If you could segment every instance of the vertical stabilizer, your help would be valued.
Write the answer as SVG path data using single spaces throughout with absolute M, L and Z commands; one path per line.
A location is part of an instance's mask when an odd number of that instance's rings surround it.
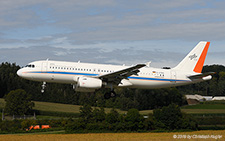
M 191 52 L 173 69 L 177 69 L 185 71 L 192 71 L 197 73 L 201 73 L 204 63 L 206 57 L 210 42 L 203 41 L 199 42 Z

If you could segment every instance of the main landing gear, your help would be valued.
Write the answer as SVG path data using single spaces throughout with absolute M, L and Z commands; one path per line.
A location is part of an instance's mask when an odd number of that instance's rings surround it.
M 104 98 L 107 99 L 113 98 L 116 97 L 116 94 L 113 87 L 113 84 L 109 84 L 109 85 L 111 89 L 111 91 L 107 93 L 105 93 Z
M 111 92 L 105 94 L 104 97 L 105 99 L 109 99 L 117 96 L 116 95 L 116 94 L 114 90 L 111 90 Z

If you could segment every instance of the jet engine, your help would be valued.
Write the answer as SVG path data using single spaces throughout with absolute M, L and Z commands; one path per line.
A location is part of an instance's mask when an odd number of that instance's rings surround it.
M 98 79 L 99 78 L 94 78 L 82 76 L 83 77 L 79 77 L 77 80 L 77 83 L 74 87 L 75 91 L 84 92 L 93 92 L 97 89 L 101 88 L 102 86 L 102 80 Z

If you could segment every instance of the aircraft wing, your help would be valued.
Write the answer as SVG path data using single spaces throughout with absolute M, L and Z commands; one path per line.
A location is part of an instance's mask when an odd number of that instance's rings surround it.
M 201 78 L 205 77 L 215 74 L 215 72 L 205 72 L 207 73 L 203 73 L 195 75 L 188 76 L 188 78 L 193 79 L 203 79 Z
M 122 79 L 126 79 L 128 77 L 132 75 L 137 75 L 138 72 L 140 72 L 139 69 L 146 66 L 145 64 L 137 64 L 137 65 L 121 70 L 115 72 L 102 75 L 98 76 L 98 78 L 99 78 L 106 82 L 112 82 L 114 84 L 118 84 L 120 83 Z

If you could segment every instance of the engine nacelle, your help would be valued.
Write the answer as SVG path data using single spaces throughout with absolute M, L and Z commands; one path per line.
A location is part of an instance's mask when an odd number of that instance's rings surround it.
M 78 81 L 77 82 L 77 87 L 80 88 L 94 89 L 98 89 L 102 87 L 102 80 L 98 79 L 99 78 L 84 77 L 79 77 Z

